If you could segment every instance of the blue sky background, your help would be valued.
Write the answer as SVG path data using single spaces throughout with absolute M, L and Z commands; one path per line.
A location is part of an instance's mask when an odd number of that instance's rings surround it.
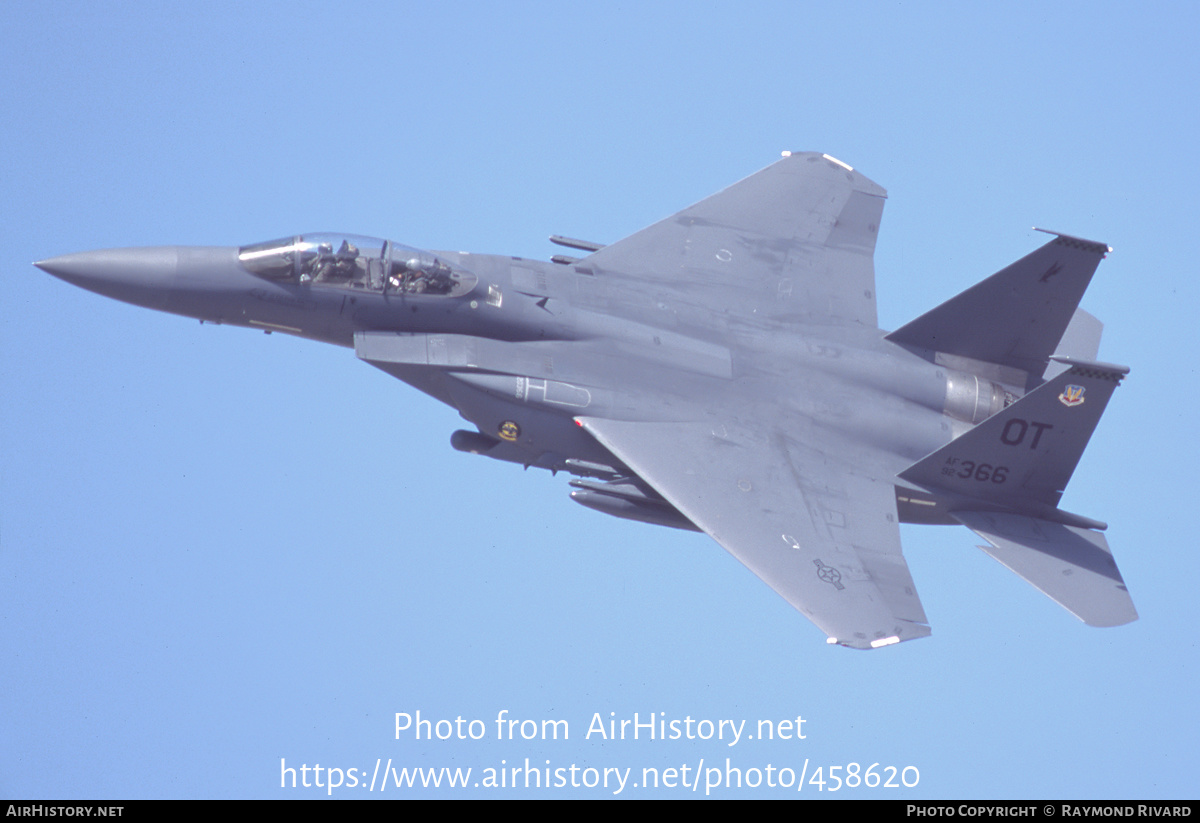
M 1196 796 L 1198 701 L 1196 366 L 1199 14 L 1196 4 L 690 3 L 610 4 L 38 3 L 15 0 L 0 31 L 0 307 L 0 797 L 325 797 L 325 790 L 280 790 L 280 763 L 372 771 L 378 758 L 400 765 L 481 769 L 515 764 L 569 768 L 714 766 L 793 768 L 876 763 L 920 769 L 916 789 L 843 790 L 837 797 L 1164 798 Z M 1083 305 L 1107 323 L 1101 358 L 1131 365 L 1062 503 L 1067 509 L 1110 521 L 1108 536 L 1142 619 L 1111 631 L 1086 627 L 979 551 L 966 528 L 904 526 L 905 551 L 935 633 L 931 638 L 867 654 L 825 646 L 822 634 L 706 537 L 607 518 L 568 501 L 566 479 L 458 453 L 447 445 L 458 415 L 332 346 L 186 320 L 106 300 L 41 274 L 30 261 L 91 248 L 168 244 L 236 245 L 308 230 L 357 231 L 417 246 L 549 258 L 551 232 L 612 242 L 771 163 L 783 149 L 820 149 L 854 166 L 890 191 L 876 257 L 881 326 L 893 329 L 1042 244 L 1033 224 L 1112 244 Z M 804 741 L 585 741 L 595 713 L 745 720 L 806 718 Z M 394 740 L 393 714 L 420 710 L 422 717 L 486 721 L 486 741 Z M 519 719 L 567 719 L 569 741 L 495 741 L 498 711 Z M 608 796 L 612 789 L 521 789 L 430 790 L 432 796 Z M 356 788 L 334 796 L 393 797 L 421 794 Z M 687 796 L 686 789 L 626 789 L 625 796 Z M 724 797 L 768 796 L 763 787 L 719 792 Z

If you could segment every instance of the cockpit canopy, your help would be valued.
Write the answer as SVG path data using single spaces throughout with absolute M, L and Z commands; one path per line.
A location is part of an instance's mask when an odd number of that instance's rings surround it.
M 453 296 L 465 294 L 475 286 L 477 279 L 472 273 L 449 264 L 431 253 L 385 240 L 361 236 L 331 233 L 317 233 L 296 236 L 244 246 L 239 249 L 239 261 L 250 273 L 268 280 L 328 286 L 379 292 Z

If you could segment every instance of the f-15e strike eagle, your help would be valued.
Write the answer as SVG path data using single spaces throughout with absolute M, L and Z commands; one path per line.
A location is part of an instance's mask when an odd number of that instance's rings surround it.
M 931 630 L 901 549 L 899 523 L 964 524 L 988 542 L 984 550 L 1088 624 L 1113 627 L 1138 617 L 1097 520 L 1060 510 L 1058 502 L 1111 395 L 1129 369 L 1096 360 L 1101 324 L 1077 307 L 1107 245 L 1061 234 L 1023 258 L 890 334 L 877 328 L 873 257 L 886 191 L 828 154 L 786 152 L 779 162 L 680 212 L 609 246 L 553 236 L 584 255 L 543 262 L 506 256 L 424 251 L 384 240 L 337 234 L 307 234 L 239 247 L 161 247 L 93 251 L 55 257 L 35 264 L 65 281 L 120 300 L 208 321 L 288 333 L 354 349 L 357 357 L 453 407 L 477 429 L 452 435 L 455 449 L 571 474 L 572 499 L 598 511 L 639 521 L 705 532 L 825 632 L 829 642 L 866 650 L 928 635 Z

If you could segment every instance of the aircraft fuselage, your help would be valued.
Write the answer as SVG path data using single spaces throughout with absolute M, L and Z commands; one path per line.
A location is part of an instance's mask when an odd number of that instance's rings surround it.
M 686 297 L 617 288 L 581 267 L 495 255 L 435 252 L 429 256 L 475 279 L 457 294 L 422 293 L 368 274 L 373 260 L 357 261 L 351 274 L 264 276 L 247 268 L 247 247 L 173 247 L 108 250 L 65 255 L 38 264 L 64 280 L 119 300 L 215 323 L 284 333 L 359 350 L 360 357 L 457 409 L 480 430 L 474 441 L 458 432 L 456 447 L 523 464 L 588 475 L 580 463 L 619 468 L 619 462 L 574 423 L 580 413 L 633 420 L 651 408 L 670 417 L 673 399 L 735 392 L 749 417 L 761 405 L 794 416 L 797 442 L 813 436 L 878 443 L 895 457 L 891 465 L 862 467 L 864 472 L 891 476 L 971 426 L 947 413 L 947 370 L 883 339 L 883 331 L 853 326 L 799 327 L 786 333 L 731 319 L 719 335 L 710 334 L 703 312 L 691 310 Z M 949 522 L 932 496 L 913 489 L 899 495 L 901 520 L 926 523 Z M 492 348 L 483 364 L 438 351 L 466 343 Z

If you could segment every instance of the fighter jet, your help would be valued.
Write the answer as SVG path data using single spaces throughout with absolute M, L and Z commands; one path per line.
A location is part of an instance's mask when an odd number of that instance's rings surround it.
M 581 253 L 545 261 L 414 248 L 386 240 L 338 234 L 304 234 L 237 247 L 164 246 L 64 254 L 35 264 L 61 279 L 109 297 L 210 322 L 281 332 L 351 348 L 358 358 L 456 409 L 475 428 L 453 432 L 450 445 L 462 451 L 572 475 L 573 500 L 617 517 L 706 533 L 826 633 L 829 643 L 868 650 L 931 634 L 901 547 L 899 523 L 964 524 L 986 541 L 985 551 L 1091 626 L 1115 626 L 1138 617 L 1098 521 L 1062 510 L 1059 500 L 1114 390 L 1129 369 L 1096 360 L 1102 325 L 1077 306 L 1108 246 L 1059 233 L 1025 257 L 889 334 L 877 327 L 873 257 L 886 191 L 829 154 L 786 152 L 781 160 L 691 207 L 608 246 L 554 235 L 550 240 Z

